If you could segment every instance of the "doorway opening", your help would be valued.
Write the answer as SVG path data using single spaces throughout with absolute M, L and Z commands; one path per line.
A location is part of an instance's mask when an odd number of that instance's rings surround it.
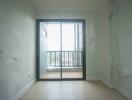
M 85 52 L 85 20 L 81 19 L 38 19 L 37 22 L 37 79 L 40 80 L 84 80 L 86 77 L 86 71 Z

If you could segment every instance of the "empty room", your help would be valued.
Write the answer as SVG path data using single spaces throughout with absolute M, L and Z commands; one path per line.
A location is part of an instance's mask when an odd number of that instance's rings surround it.
M 132 100 L 132 0 L 0 0 L 0 100 Z

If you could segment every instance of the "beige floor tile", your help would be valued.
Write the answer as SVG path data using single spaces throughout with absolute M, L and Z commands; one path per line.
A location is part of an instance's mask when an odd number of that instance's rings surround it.
M 22 96 L 19 100 L 129 100 L 114 89 L 111 89 L 105 86 L 102 82 L 98 81 L 86 82 L 88 81 L 45 81 L 43 82 L 38 82 L 33 86 L 32 87 L 29 91 Z

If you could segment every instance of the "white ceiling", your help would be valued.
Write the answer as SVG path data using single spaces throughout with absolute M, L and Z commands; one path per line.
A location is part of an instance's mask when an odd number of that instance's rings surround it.
M 107 4 L 109 0 L 30 0 L 33 6 L 34 10 L 39 12 L 42 11 L 60 11 L 64 10 L 71 11 L 69 10 L 75 11 L 73 10 L 78 11 L 96 11 L 101 9 Z

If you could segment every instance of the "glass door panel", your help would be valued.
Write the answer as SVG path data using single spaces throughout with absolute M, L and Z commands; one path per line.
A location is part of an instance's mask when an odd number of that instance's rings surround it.
M 83 73 L 82 58 L 82 39 L 79 38 L 82 38 L 82 23 L 62 23 L 62 79 L 68 78 L 68 79 L 72 78 L 74 79 L 79 78 L 83 78 Z
M 60 23 L 50 22 L 46 23 L 48 22 L 41 22 L 40 25 L 40 79 L 60 79 L 61 77 L 61 67 L 60 62 L 61 56 L 60 49 L 61 51 L 60 46 Z

